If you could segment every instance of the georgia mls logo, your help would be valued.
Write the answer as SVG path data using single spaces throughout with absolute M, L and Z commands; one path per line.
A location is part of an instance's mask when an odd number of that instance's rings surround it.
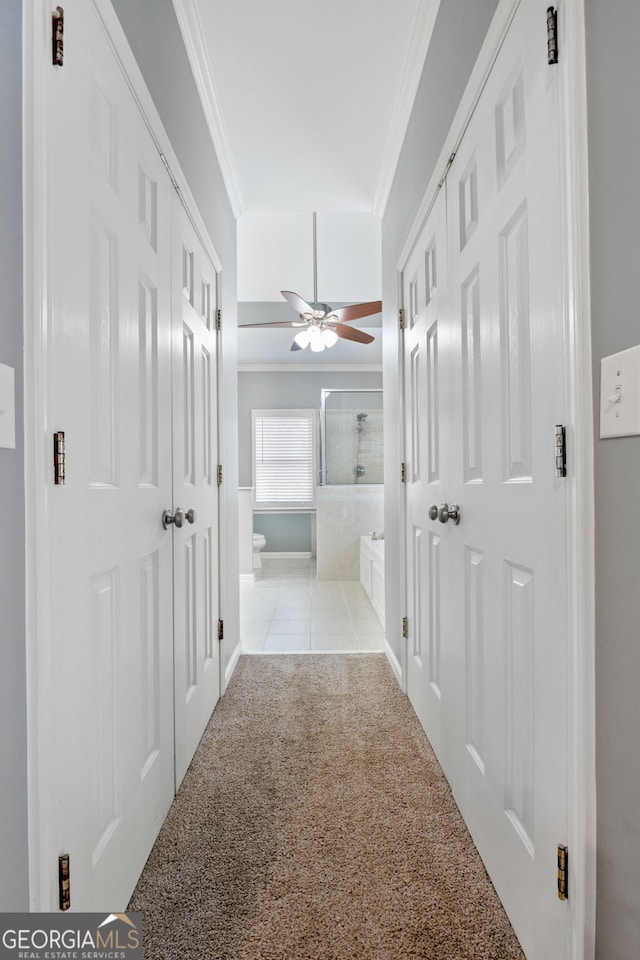
M 142 913 L 113 913 L 108 915 L 88 913 L 67 914 L 24 914 L 0 914 L 0 960 L 7 958 L 14 960 L 143 960 Z

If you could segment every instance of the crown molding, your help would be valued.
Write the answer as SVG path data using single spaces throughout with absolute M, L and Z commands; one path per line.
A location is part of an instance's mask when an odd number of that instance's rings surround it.
M 195 0 L 172 0 L 174 8 L 208 127 L 216 153 L 233 212 L 236 219 L 244 212 L 243 202 L 239 185 L 235 173 L 235 167 L 232 153 L 205 44 L 203 40 L 203 31 Z
M 374 215 L 383 218 L 395 173 L 432 35 L 441 0 L 420 0 L 411 34 L 411 40 L 405 60 L 405 65 L 382 160 L 372 211 Z

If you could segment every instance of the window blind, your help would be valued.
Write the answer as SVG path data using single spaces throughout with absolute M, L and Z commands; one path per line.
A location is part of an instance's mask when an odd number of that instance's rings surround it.
M 266 507 L 283 507 L 298 508 L 314 506 L 315 479 L 315 410 L 267 411 L 253 411 L 254 431 L 254 481 L 256 505 Z

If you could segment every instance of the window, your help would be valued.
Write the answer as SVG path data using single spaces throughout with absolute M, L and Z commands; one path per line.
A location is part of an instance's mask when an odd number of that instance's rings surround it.
M 308 509 L 314 507 L 315 499 L 316 453 L 316 410 L 252 410 L 253 432 L 253 470 L 255 506 L 264 509 Z

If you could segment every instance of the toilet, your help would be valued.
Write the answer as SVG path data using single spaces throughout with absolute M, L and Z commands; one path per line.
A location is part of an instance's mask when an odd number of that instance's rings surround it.
M 266 540 L 265 535 L 253 533 L 253 568 L 254 570 L 262 567 L 260 552 L 266 546 Z

